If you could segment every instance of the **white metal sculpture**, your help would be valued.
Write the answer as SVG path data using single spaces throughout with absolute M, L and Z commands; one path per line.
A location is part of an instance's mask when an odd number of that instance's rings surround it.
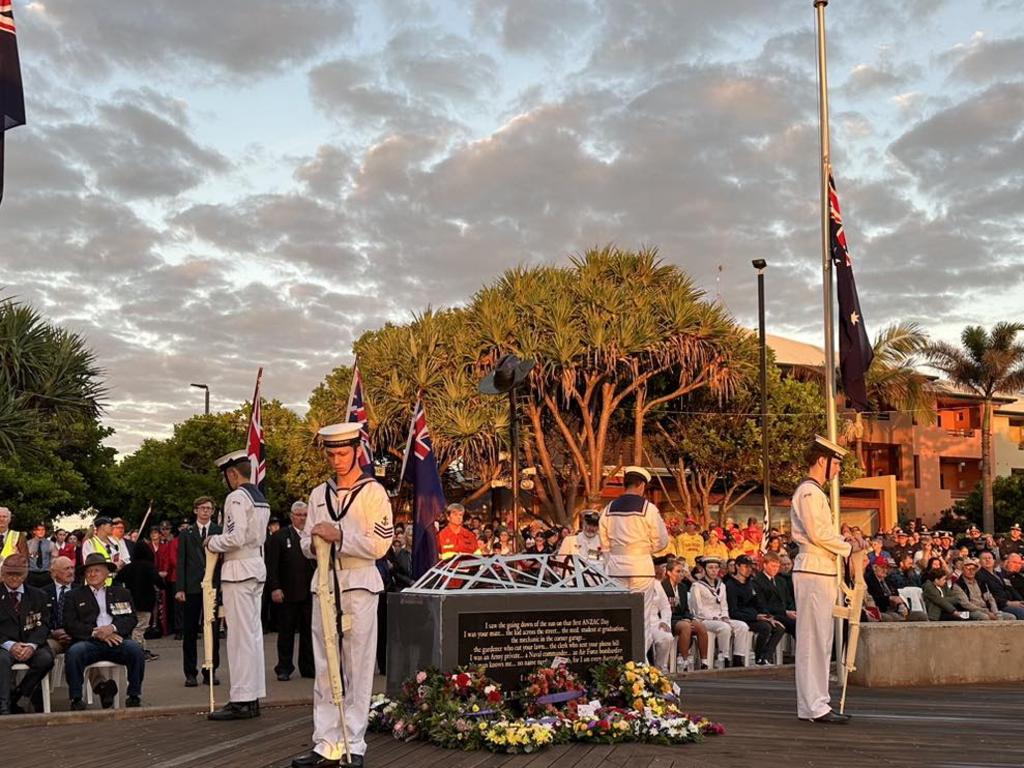
M 580 591 L 625 591 L 605 573 L 599 563 L 574 555 L 546 555 L 520 554 L 484 556 L 464 555 L 439 562 L 404 592 L 432 594 L 440 593 L 490 590 L 511 592 Z

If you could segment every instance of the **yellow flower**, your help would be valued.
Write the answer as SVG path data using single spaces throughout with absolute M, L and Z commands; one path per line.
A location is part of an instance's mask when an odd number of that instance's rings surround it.
M 643 710 L 643 700 L 640 698 L 634 698 L 633 705 L 634 709 L 639 710 Z
M 479 705 L 475 704 L 472 707 L 472 711 L 475 713 L 480 711 L 480 709 Z
M 634 661 L 629 661 L 626 665 L 626 669 L 631 670 L 632 670 L 636 669 L 636 665 Z

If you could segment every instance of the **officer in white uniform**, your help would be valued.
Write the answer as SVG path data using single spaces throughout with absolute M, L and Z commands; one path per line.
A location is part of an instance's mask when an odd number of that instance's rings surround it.
M 225 499 L 223 533 L 207 537 L 206 547 L 210 552 L 222 553 L 221 576 L 223 611 L 228 630 L 226 646 L 230 675 L 230 702 L 207 717 L 212 720 L 233 720 L 254 718 L 260 715 L 258 699 L 266 695 L 263 633 L 260 619 L 262 595 L 266 577 L 263 549 L 270 513 L 269 505 L 259 488 L 250 482 L 251 466 L 245 449 L 221 457 L 215 461 L 231 490 Z
M 717 648 L 727 662 L 731 654 L 733 666 L 742 666 L 749 655 L 751 644 L 751 633 L 749 627 L 745 622 L 731 618 L 728 612 L 727 587 L 719 577 L 721 562 L 717 557 L 709 556 L 702 559 L 705 575 L 695 580 L 691 587 L 694 617 L 703 622 L 708 632 L 715 635 Z
M 605 554 L 605 569 L 607 574 L 629 591 L 644 593 L 644 616 L 648 618 L 655 610 L 656 590 L 661 588 L 655 578 L 653 555 L 668 546 L 669 538 L 667 530 L 658 508 L 643 497 L 651 476 L 644 467 L 631 466 L 624 468 L 624 493 L 605 507 L 599 519 L 599 533 L 602 550 Z
M 344 711 L 352 762 L 345 763 L 340 718 L 337 705 L 333 702 L 325 649 L 321 611 L 314 607 L 312 629 L 315 670 L 313 751 L 292 761 L 295 768 L 347 765 L 362 766 L 366 748 L 365 736 L 368 720 L 376 655 L 378 596 L 385 588 L 375 561 L 388 553 L 394 534 L 391 506 L 386 491 L 374 478 L 364 474 L 359 466 L 357 449 L 362 422 L 348 422 L 329 426 L 319 430 L 319 441 L 336 476 L 317 486 L 311 493 L 308 504 L 308 521 L 301 534 L 301 547 L 306 556 L 316 559 L 313 534 L 331 542 L 337 554 L 332 576 L 340 587 L 342 613 L 351 619 L 351 628 L 343 635 L 341 661 L 344 689 Z M 317 592 L 318 572 L 312 578 L 311 591 Z
M 599 530 L 599 513 L 595 510 L 584 510 L 582 514 L 583 522 L 583 530 L 574 535 L 567 536 L 563 541 L 558 553 L 560 555 L 570 555 L 574 554 L 585 560 L 601 564 L 603 552 Z
M 849 716 L 833 712 L 830 706 L 829 673 L 834 631 L 833 608 L 837 603 L 838 590 L 837 573 L 837 555 L 845 558 L 855 551 L 867 549 L 863 539 L 844 539 L 835 529 L 825 485 L 839 474 L 842 460 L 847 451 L 829 440 L 817 435 L 808 452 L 809 475 L 797 488 L 792 498 L 791 513 L 792 538 L 800 547 L 793 569 L 793 582 L 798 616 L 795 657 L 798 718 L 816 723 L 841 724 L 850 720 Z

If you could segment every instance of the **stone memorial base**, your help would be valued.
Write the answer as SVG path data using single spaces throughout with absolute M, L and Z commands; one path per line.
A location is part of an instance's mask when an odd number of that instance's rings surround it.
M 643 595 L 624 591 L 593 591 L 555 590 L 540 592 L 502 592 L 497 590 L 422 592 L 410 590 L 388 595 L 387 644 L 387 694 L 396 695 L 404 681 L 430 666 L 445 671 L 461 665 L 483 665 L 488 675 L 510 690 L 518 689 L 522 676 L 559 658 L 565 658 L 573 672 L 582 673 L 600 661 L 611 659 L 643 661 L 644 656 Z
M 893 687 L 1024 681 L 1024 621 L 990 622 L 944 622 L 862 623 L 856 658 L 856 669 L 850 676 L 850 684 L 870 687 Z

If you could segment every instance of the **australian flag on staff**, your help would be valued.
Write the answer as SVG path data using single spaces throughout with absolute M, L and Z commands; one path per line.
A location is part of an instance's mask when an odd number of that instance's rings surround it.
M 425 409 L 421 399 L 415 405 L 403 466 L 402 480 L 412 483 L 414 496 L 414 528 L 412 555 L 412 578 L 417 579 L 434 566 L 438 559 L 438 550 L 435 520 L 439 520 L 446 506 L 446 501 L 426 420 Z
M 363 388 L 360 371 L 357 362 L 353 368 L 353 375 L 347 410 L 349 422 L 361 422 L 363 426 L 360 432 L 360 443 L 358 451 L 358 462 L 364 473 L 373 476 L 375 472 L 373 456 L 368 428 L 368 416 L 363 394 Z
M 261 367 L 258 372 L 252 404 L 250 420 L 247 432 L 246 452 L 250 460 L 251 469 L 250 482 L 264 491 L 264 482 L 266 474 L 265 445 L 264 432 L 261 421 L 261 383 L 263 368 Z
M 830 170 L 829 177 L 829 191 L 830 241 L 832 259 L 836 274 L 839 310 L 839 343 L 841 378 L 844 392 L 856 411 L 863 412 L 871 410 L 866 390 L 866 373 L 873 359 L 873 349 L 868 337 L 861 310 L 843 225 L 838 198 L 833 177 Z
M 3 191 L 4 137 L 6 130 L 25 124 L 25 107 L 13 11 L 10 0 L 0 0 L 0 201 L 2 201 Z

